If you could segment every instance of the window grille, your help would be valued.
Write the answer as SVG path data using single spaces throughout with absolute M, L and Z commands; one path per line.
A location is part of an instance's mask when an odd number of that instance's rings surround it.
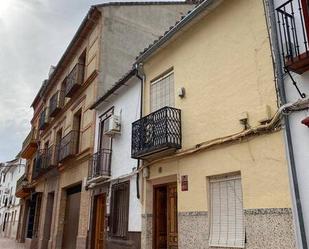
M 111 217 L 111 235 L 114 237 L 126 238 L 128 230 L 128 224 L 129 202 L 129 182 L 126 182 L 122 183 L 116 184 L 112 186 L 112 196 Z

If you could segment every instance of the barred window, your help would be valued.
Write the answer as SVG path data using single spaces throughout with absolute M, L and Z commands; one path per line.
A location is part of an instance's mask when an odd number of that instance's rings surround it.
M 220 178 L 210 178 L 210 232 L 209 245 L 219 247 L 227 247 L 244 248 L 245 238 L 245 232 L 243 210 L 243 206 L 241 182 L 240 176 L 227 176 Z
M 175 103 L 174 96 L 174 76 L 173 72 L 170 72 L 156 80 L 151 83 L 150 92 L 151 112 L 153 112 L 157 110 L 166 106 L 174 107 L 174 101 Z
M 128 224 L 129 202 L 129 182 L 124 182 L 122 183 L 116 184 L 112 186 L 112 192 L 111 219 L 111 234 L 113 237 L 117 237 L 126 238 L 128 230 Z

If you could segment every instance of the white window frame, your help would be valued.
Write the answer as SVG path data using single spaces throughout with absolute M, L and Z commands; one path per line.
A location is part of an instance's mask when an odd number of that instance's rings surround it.
M 175 83 L 174 72 L 175 71 L 171 70 L 170 71 L 164 74 L 156 79 L 152 81 L 151 80 L 149 92 L 150 94 L 150 108 L 151 112 L 153 112 L 160 109 L 161 108 L 165 107 L 163 106 L 159 108 L 154 109 L 153 106 L 152 87 L 156 84 L 169 77 L 172 75 L 173 75 L 173 85 L 171 86 L 172 90 L 170 93 L 170 100 L 171 100 L 169 105 L 170 107 L 174 107 L 175 105 Z
M 238 173 L 237 175 L 233 174 L 234 175 L 228 175 L 213 177 L 208 177 L 208 197 L 209 231 L 209 246 L 212 247 L 240 248 L 245 248 L 245 227 L 243 209 L 243 195 L 242 188 L 241 177 Z M 225 182 L 226 184 L 230 181 L 239 181 L 240 187 L 240 191 L 238 200 L 240 201 L 240 207 L 238 207 L 241 211 L 241 217 L 238 217 L 240 224 L 238 223 L 235 233 L 235 239 L 229 239 L 228 233 L 232 231 L 225 228 L 227 233 L 226 238 L 220 239 L 215 239 L 221 236 L 221 231 L 214 234 L 213 231 L 213 215 L 212 211 L 213 209 L 212 188 L 212 183 Z M 237 207 L 235 205 L 235 217 L 230 217 L 237 219 L 236 214 Z M 221 224 L 219 225 L 220 231 L 224 225 Z M 220 216 L 221 214 L 222 207 L 220 204 Z M 227 193 L 227 202 L 228 200 L 228 191 Z M 235 184 L 233 189 L 235 192 Z M 227 213 L 228 216 L 228 210 Z

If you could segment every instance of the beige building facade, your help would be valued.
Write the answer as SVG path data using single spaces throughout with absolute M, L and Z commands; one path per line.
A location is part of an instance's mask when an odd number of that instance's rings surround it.
M 27 248 L 53 249 L 86 248 L 88 244 L 92 248 L 98 248 L 91 241 L 94 227 L 91 222 L 93 199 L 93 192 L 86 188 L 86 182 L 88 175 L 88 168 L 93 152 L 95 124 L 95 113 L 89 108 L 102 94 L 106 93 L 119 78 L 127 71 L 134 61 L 137 52 L 158 36 L 191 8 L 191 4 L 181 2 L 169 3 L 148 2 L 150 3 L 110 3 L 92 6 L 56 67 L 52 67 L 48 79 L 44 81 L 40 90 L 32 103 L 34 114 L 31 122 L 32 130 L 23 145 L 22 157 L 27 159 L 27 167 L 25 176 L 19 180 L 16 195 L 22 198 L 22 210 L 19 220 L 18 241 L 25 243 Z
M 147 249 L 167 248 L 171 249 L 222 248 L 296 248 L 294 234 L 288 178 L 288 172 L 277 100 L 270 46 L 262 1 L 247 0 L 227 1 L 210 1 L 206 0 L 167 32 L 164 36 L 144 50 L 137 59 L 140 72 L 144 74 L 143 107 L 144 117 L 132 124 L 132 158 L 143 159 L 142 204 L 142 248 Z

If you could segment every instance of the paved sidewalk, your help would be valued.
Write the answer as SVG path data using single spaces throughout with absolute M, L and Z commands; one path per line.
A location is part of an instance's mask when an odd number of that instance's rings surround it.
M 0 249 L 24 249 L 24 244 L 22 243 L 18 243 L 14 240 L 5 238 L 0 238 Z

